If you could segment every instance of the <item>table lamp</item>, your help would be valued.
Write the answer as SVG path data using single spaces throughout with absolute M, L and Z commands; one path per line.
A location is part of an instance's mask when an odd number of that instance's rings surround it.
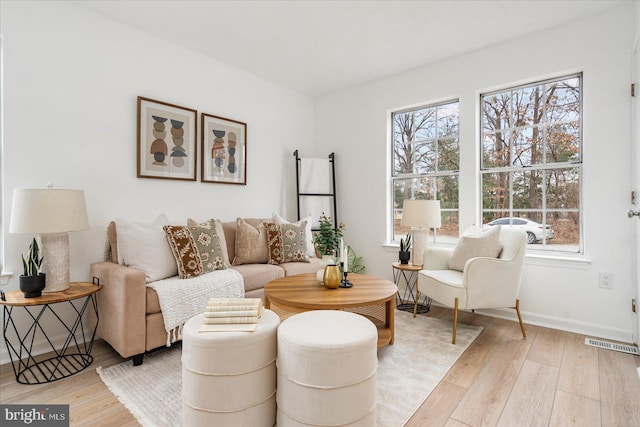
M 42 269 L 46 276 L 46 285 L 43 292 L 56 292 L 65 290 L 69 288 L 69 245 L 68 232 L 89 229 L 84 193 L 82 190 L 74 190 L 46 188 L 48 189 L 14 189 L 9 232 L 14 233 L 35 233 L 40 234 L 42 243 L 43 265 Z
M 424 200 L 406 199 L 403 203 L 403 209 L 401 225 L 411 227 L 411 231 L 413 243 L 412 252 L 412 264 L 418 266 L 422 266 L 423 253 L 427 246 L 429 228 L 437 228 L 441 226 L 440 200 Z

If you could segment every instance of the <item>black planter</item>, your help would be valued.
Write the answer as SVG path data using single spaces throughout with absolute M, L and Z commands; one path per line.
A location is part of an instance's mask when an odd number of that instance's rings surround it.
M 399 260 L 401 264 L 408 264 L 408 263 L 410 259 L 411 252 L 409 251 L 399 251 Z
M 24 293 L 24 297 L 29 298 L 40 297 L 44 288 L 46 284 L 46 277 L 45 273 L 40 273 L 36 276 L 28 276 L 20 275 L 20 290 Z

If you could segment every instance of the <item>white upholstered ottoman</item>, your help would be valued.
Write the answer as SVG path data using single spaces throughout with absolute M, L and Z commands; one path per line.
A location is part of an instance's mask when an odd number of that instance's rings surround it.
M 278 354 L 277 427 L 298 426 L 374 426 L 376 422 L 375 412 L 377 395 L 376 382 L 378 333 L 373 323 L 363 316 L 349 312 L 328 310 L 317 310 L 297 314 L 284 321 L 278 329 Z
M 187 321 L 183 330 L 182 353 L 182 393 L 183 425 L 191 427 L 204 426 L 274 426 L 276 418 L 276 377 L 277 329 L 280 322 L 279 317 L 270 310 L 264 310 L 255 332 L 197 332 L 203 322 L 203 314 L 194 317 Z

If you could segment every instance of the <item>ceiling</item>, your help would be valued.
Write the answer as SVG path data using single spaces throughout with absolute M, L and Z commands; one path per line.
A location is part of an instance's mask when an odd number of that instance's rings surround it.
M 629 1 L 597 0 L 548 0 L 492 1 L 487 0 L 445 1 L 272 1 L 268 0 L 256 1 L 148 1 L 76 0 L 75 3 L 237 68 L 311 95 L 319 95 L 339 90 L 468 52 L 587 16 L 600 13 Z

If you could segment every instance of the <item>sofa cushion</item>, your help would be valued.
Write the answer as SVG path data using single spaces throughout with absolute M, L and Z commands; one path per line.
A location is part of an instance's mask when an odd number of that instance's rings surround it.
M 307 248 L 307 255 L 310 257 L 315 257 L 315 248 L 313 243 L 312 222 L 312 217 L 308 216 L 296 222 L 290 222 L 286 220 L 275 212 L 272 216 L 272 221 L 276 224 L 288 224 L 301 225 L 303 221 L 306 222 L 305 231 L 305 237 Z
M 230 266 L 231 264 L 228 251 L 228 247 L 224 230 L 221 221 L 217 219 L 211 219 L 207 221 L 203 222 L 198 222 L 190 218 L 187 221 L 187 226 L 194 226 L 203 225 L 209 223 L 213 223 L 215 228 L 216 233 L 220 242 L 223 252 L 224 261 L 227 266 Z
M 321 259 L 314 257 L 310 258 L 308 263 L 294 262 L 283 263 L 277 266 L 284 270 L 285 276 L 290 276 L 300 274 L 311 273 L 315 273 L 321 268 Z
M 219 237 L 216 232 L 214 221 L 210 221 L 197 226 L 179 226 L 167 225 L 163 227 L 169 241 L 172 252 L 178 266 L 178 271 L 180 279 L 196 277 L 217 270 L 227 269 L 227 265 L 224 260 L 224 250 Z
M 245 292 L 249 292 L 254 290 L 261 289 L 268 283 L 273 280 L 284 277 L 285 271 L 279 266 L 267 264 L 244 264 L 231 267 L 236 270 L 243 276 Z M 295 263 L 299 265 L 303 263 Z
M 233 261 L 233 265 L 268 263 L 267 232 L 262 220 L 237 218 L 237 224 L 235 244 L 235 257 Z
M 117 236 L 116 225 L 114 221 L 112 221 L 108 224 L 107 231 L 107 239 L 109 247 L 109 258 L 104 260 L 106 261 L 109 260 L 114 263 L 118 263 L 117 242 Z
M 160 313 L 161 310 L 157 293 L 154 289 L 147 286 L 146 289 L 145 299 L 146 299 L 145 313 L 147 314 Z M 166 335 L 165 338 L 166 340 Z
M 177 266 L 162 227 L 168 223 L 167 217 L 163 214 L 157 217 L 152 224 L 135 223 L 121 218 L 116 218 L 117 242 L 117 249 L 118 263 L 143 271 L 147 282 L 163 279 L 177 274 Z
M 268 247 L 269 251 L 268 264 L 279 264 L 287 262 L 309 262 L 309 258 L 307 254 L 306 235 L 306 221 L 302 221 L 300 225 L 292 224 L 276 224 L 272 222 L 264 222 L 267 231 Z
M 500 239 L 500 226 L 490 227 L 489 231 L 484 232 L 480 229 L 476 227 L 472 227 L 465 232 L 454 249 L 449 262 L 449 269 L 463 271 L 465 264 L 469 259 L 477 257 L 490 257 L 497 258 L 500 254 L 502 247 Z

